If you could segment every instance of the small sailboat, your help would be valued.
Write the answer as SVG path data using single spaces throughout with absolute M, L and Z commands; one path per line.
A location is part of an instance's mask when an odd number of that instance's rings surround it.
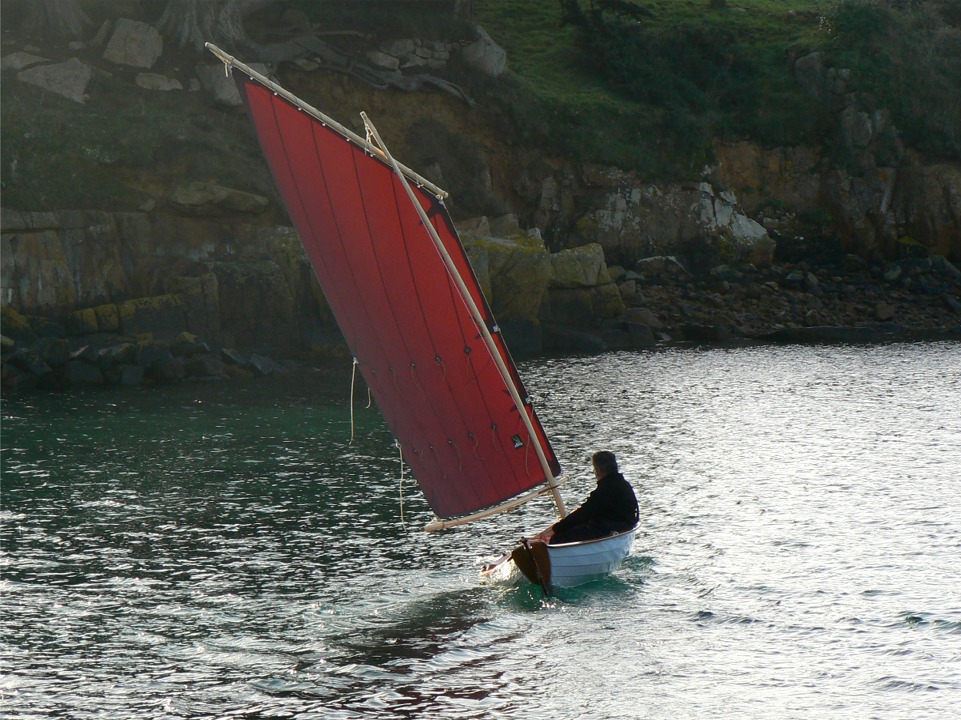
M 209 42 L 206 47 L 231 71 L 289 215 L 296 228 L 329 305 L 369 389 L 436 518 L 426 529 L 445 529 L 511 509 L 541 495 L 550 494 L 562 518 L 567 513 L 559 490 L 560 466 L 476 278 L 444 203 L 447 193 L 394 159 L 370 120 L 362 113 L 368 138 L 362 138 Z M 539 571 L 544 589 L 589 581 L 612 570 L 629 551 L 634 531 L 610 538 L 549 549 Z

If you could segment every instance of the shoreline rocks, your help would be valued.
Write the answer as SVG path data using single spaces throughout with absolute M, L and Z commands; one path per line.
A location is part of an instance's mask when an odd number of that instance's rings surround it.
M 677 345 L 812 344 L 864 344 L 925 340 L 961 340 L 961 271 L 944 257 L 909 258 L 887 263 L 871 263 L 850 255 L 820 265 L 779 263 L 759 269 L 752 265 L 717 266 L 706 273 L 693 273 L 676 257 L 644 258 L 631 269 L 607 265 L 598 246 L 550 254 L 533 234 L 514 242 L 491 238 L 467 243 L 486 293 L 493 292 L 492 305 L 508 345 L 518 357 L 560 353 L 596 353 L 611 350 L 638 350 Z M 285 372 L 290 361 L 279 362 L 260 350 L 245 354 L 229 346 L 213 347 L 193 333 L 168 334 L 174 326 L 161 310 L 169 304 L 178 318 L 186 312 L 178 297 L 152 301 L 138 300 L 72 311 L 62 323 L 51 317 L 26 316 L 5 305 L 2 312 L 2 384 L 5 395 L 93 386 L 136 387 L 152 384 L 264 377 Z M 346 355 L 347 348 L 334 328 L 308 350 L 319 356 Z M 140 313 L 136 334 L 124 334 L 122 329 L 132 327 L 128 314 L 143 305 L 150 313 Z M 496 268 L 518 268 L 519 264 L 542 271 L 511 276 Z M 280 357 L 293 356 L 288 348 Z
M 4 393 L 21 394 L 33 391 L 64 391 L 75 387 L 109 386 L 137 387 L 145 385 L 260 377 L 282 374 L 289 370 L 283 364 L 263 355 L 253 353 L 247 358 L 232 348 L 213 349 L 190 333 L 183 333 L 171 343 L 159 342 L 148 336 L 128 337 L 100 337 L 82 345 L 78 338 L 44 337 L 31 341 L 3 336 L 2 379 Z M 5 308 L 3 313 L 5 330 L 10 320 L 17 321 L 15 312 Z

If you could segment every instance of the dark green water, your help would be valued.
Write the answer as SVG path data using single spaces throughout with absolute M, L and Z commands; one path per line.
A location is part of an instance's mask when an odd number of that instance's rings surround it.
M 420 531 L 431 516 L 409 477 L 401 484 L 397 452 L 377 413 L 357 401 L 356 441 L 350 445 L 349 365 L 280 379 L 29 398 L 3 402 L 0 709 L 5 717 L 151 718 L 704 718 L 946 718 L 961 700 L 961 345 L 921 344 L 863 348 L 768 348 L 672 351 L 536 361 L 520 368 L 571 480 L 564 494 L 574 503 L 590 490 L 587 456 L 602 446 L 616 451 L 641 500 L 643 524 L 632 555 L 612 578 L 545 599 L 528 584 L 479 581 L 479 564 L 552 519 L 548 502 L 440 535 Z

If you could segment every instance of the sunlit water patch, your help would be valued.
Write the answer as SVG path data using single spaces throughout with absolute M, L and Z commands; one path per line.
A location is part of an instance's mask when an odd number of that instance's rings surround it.
M 0 695 L 4 717 L 155 718 L 289 717 L 304 718 L 438 717 L 453 718 L 945 718 L 956 712 L 961 690 L 961 345 L 925 344 L 861 348 L 764 348 L 626 353 L 525 362 L 520 368 L 570 479 L 563 492 L 572 503 L 591 490 L 588 456 L 597 448 L 613 449 L 638 491 L 644 521 L 632 554 L 611 578 L 544 598 L 531 584 L 478 578 L 481 563 L 552 519 L 547 500 L 466 528 L 427 535 L 421 529 L 431 516 L 409 476 L 402 480 L 396 449 L 376 411 L 357 405 L 353 444 L 348 401 L 349 367 L 284 379 L 5 400 L 3 404 Z

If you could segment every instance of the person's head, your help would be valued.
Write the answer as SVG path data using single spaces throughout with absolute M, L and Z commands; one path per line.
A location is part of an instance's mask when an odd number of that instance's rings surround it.
M 615 455 L 609 451 L 600 451 L 593 454 L 592 459 L 593 468 L 597 479 L 600 479 L 614 473 L 618 472 L 618 465 Z

